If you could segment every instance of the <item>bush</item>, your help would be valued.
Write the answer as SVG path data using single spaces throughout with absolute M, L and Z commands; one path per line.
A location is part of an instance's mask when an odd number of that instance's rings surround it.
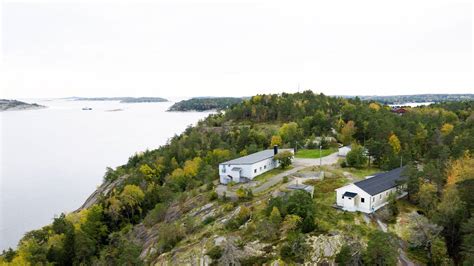
M 202 222 L 203 225 L 207 225 L 210 224 L 216 220 L 217 219 L 213 216 L 209 216 L 205 218 Z
M 165 223 L 161 225 L 161 226 L 158 230 L 159 241 L 158 241 L 157 245 L 157 249 L 160 254 L 166 252 L 170 250 L 180 241 L 184 238 L 185 234 L 183 229 L 181 225 L 177 224 L 178 223 L 168 224 Z
M 283 260 L 288 261 L 288 260 L 293 261 L 299 263 L 303 263 L 305 259 L 308 254 L 309 248 L 308 244 L 305 242 L 304 235 L 299 233 L 295 233 L 297 234 L 292 234 L 288 236 L 288 241 L 282 245 L 280 252 L 280 256 L 281 256 Z
M 218 195 L 216 191 L 211 191 L 213 192 L 210 192 L 208 197 L 209 201 L 213 201 L 217 199 L 218 199 Z
M 283 183 L 287 183 L 289 181 L 288 176 L 284 176 L 282 180 L 283 180 Z
M 223 251 L 221 247 L 219 246 L 215 246 L 209 250 L 206 254 L 207 255 L 213 260 L 218 260 L 222 255 Z
M 163 203 L 159 203 L 155 205 L 155 206 L 146 216 L 144 220 L 144 224 L 147 226 L 152 226 L 155 224 L 163 221 L 165 217 L 167 209 L 167 205 Z
M 250 209 L 244 206 L 242 206 L 239 211 L 239 212 L 236 217 L 233 218 L 228 221 L 227 222 L 225 225 L 226 228 L 232 230 L 238 229 L 239 227 L 249 220 L 251 216 L 251 212 Z

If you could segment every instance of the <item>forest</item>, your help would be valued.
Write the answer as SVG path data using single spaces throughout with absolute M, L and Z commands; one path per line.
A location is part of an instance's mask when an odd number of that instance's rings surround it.
M 441 102 L 429 106 L 409 108 L 403 115 L 392 113 L 390 107 L 373 100 L 365 101 L 358 98 L 331 97 L 309 91 L 299 93 L 258 95 L 248 99 L 217 104 L 217 109 L 225 108 L 223 112 L 212 114 L 181 134 L 173 137 L 162 147 L 132 155 L 126 164 L 113 169 L 107 168 L 104 178 L 104 183 L 117 185 L 89 208 L 55 217 L 52 224 L 25 234 L 16 250 L 2 251 L 0 263 L 15 265 L 136 265 L 149 264 L 155 258 L 172 250 L 217 221 L 215 217 L 207 217 L 202 223 L 187 219 L 171 222 L 176 212 L 186 213 L 189 199 L 202 196 L 202 204 L 215 202 L 224 209 L 235 210 L 236 216 L 225 223 L 222 232 L 228 236 L 245 229 L 250 239 L 279 246 L 272 257 L 246 258 L 233 263 L 245 265 L 257 265 L 279 259 L 289 263 L 303 263 L 308 249 L 306 239 L 325 233 L 325 220 L 347 223 L 349 214 L 337 214 L 332 210 L 324 213 L 310 196 L 301 192 L 271 199 L 260 208 L 247 206 L 253 195 L 244 191 L 238 203 L 218 198 L 214 190 L 218 179 L 217 165 L 221 162 L 268 148 L 276 141 L 283 147 L 295 147 L 297 142 L 308 147 L 316 137 L 333 137 L 343 145 L 351 144 L 365 148 L 367 154 L 345 162 L 356 168 L 376 167 L 381 170 L 389 170 L 400 166 L 401 161 L 406 166 L 408 194 L 406 202 L 418 210 L 409 238 L 411 254 L 416 254 L 426 265 L 474 265 L 474 193 L 474 157 L 474 101 Z M 353 245 L 344 245 L 335 259 L 342 265 L 394 265 L 397 250 L 394 244 L 397 237 L 390 233 L 364 231 L 356 231 L 362 236 L 360 251 L 354 252 Z M 143 228 L 150 228 L 157 236 L 152 252 L 144 254 L 144 241 L 139 238 Z M 208 251 L 207 256 L 223 265 L 230 248 L 215 246 Z M 212 105 L 201 100 L 185 108 L 197 109 Z M 399 207 L 394 201 L 391 214 L 396 218 Z M 325 188 L 316 186 L 316 192 L 325 192 Z M 242 229 L 248 222 L 252 225 Z M 250 217 L 259 217 L 258 222 Z M 356 148 L 354 153 L 363 151 Z
M 170 107 L 168 111 L 199 111 L 218 110 L 222 110 L 231 106 L 235 104 L 241 103 L 244 99 L 243 98 L 223 97 L 201 97 L 197 98 L 193 98 L 186 100 L 181 101 L 174 104 Z

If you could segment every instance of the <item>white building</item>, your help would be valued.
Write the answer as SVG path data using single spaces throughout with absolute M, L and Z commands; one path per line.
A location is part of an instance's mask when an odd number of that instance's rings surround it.
M 242 182 L 246 182 L 255 178 L 255 177 L 279 166 L 279 162 L 276 160 L 274 160 L 274 155 L 279 152 L 278 147 L 275 146 L 274 149 L 265 150 L 242 157 L 219 164 L 219 169 L 220 181 L 222 184 L 226 184 L 231 181 L 233 181 L 237 183 Z M 283 149 L 280 151 L 289 151 L 294 154 L 294 149 Z
M 405 191 L 405 187 L 400 186 L 398 182 L 404 179 L 402 173 L 404 168 L 400 167 L 384 173 L 380 173 L 361 181 L 356 182 L 337 189 L 336 190 L 336 204 L 345 211 L 360 211 L 366 213 L 371 213 L 384 206 L 387 202 L 388 197 L 390 194 L 397 193 L 397 198 L 406 195 Z
M 351 147 L 349 144 L 348 146 L 344 146 L 339 148 L 338 152 L 338 156 L 344 157 L 348 155 L 347 154 L 351 151 Z

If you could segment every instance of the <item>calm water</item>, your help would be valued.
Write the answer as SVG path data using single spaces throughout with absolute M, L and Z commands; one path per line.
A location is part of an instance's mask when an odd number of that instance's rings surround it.
M 174 113 L 165 111 L 172 103 L 154 103 L 122 104 L 118 102 L 91 102 L 60 100 L 39 100 L 35 101 L 29 100 L 50 107 L 42 110 L 13 111 L 0 113 L 1 140 L 0 145 L 0 251 L 10 246 L 15 247 L 18 241 L 26 231 L 39 228 L 51 222 L 53 217 L 63 212 L 72 211 L 79 207 L 101 182 L 106 167 L 124 164 L 130 156 L 136 152 L 159 147 L 175 134 L 179 134 L 189 125 L 210 114 L 196 112 Z M 85 106 L 93 108 L 93 111 L 81 111 Z M 109 112 L 114 109 L 123 109 L 123 111 Z

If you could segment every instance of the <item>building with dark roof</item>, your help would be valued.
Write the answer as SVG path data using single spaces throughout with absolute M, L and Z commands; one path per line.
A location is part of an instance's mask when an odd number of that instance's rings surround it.
M 396 194 L 397 198 L 405 195 L 405 185 L 403 185 L 403 181 L 405 178 L 404 173 L 404 167 L 400 167 L 387 172 L 379 173 L 373 176 L 368 177 L 364 180 L 353 183 L 340 188 L 336 189 L 336 204 L 341 208 L 348 211 L 359 211 L 367 213 L 371 213 L 382 207 L 387 203 L 388 197 L 392 194 Z

